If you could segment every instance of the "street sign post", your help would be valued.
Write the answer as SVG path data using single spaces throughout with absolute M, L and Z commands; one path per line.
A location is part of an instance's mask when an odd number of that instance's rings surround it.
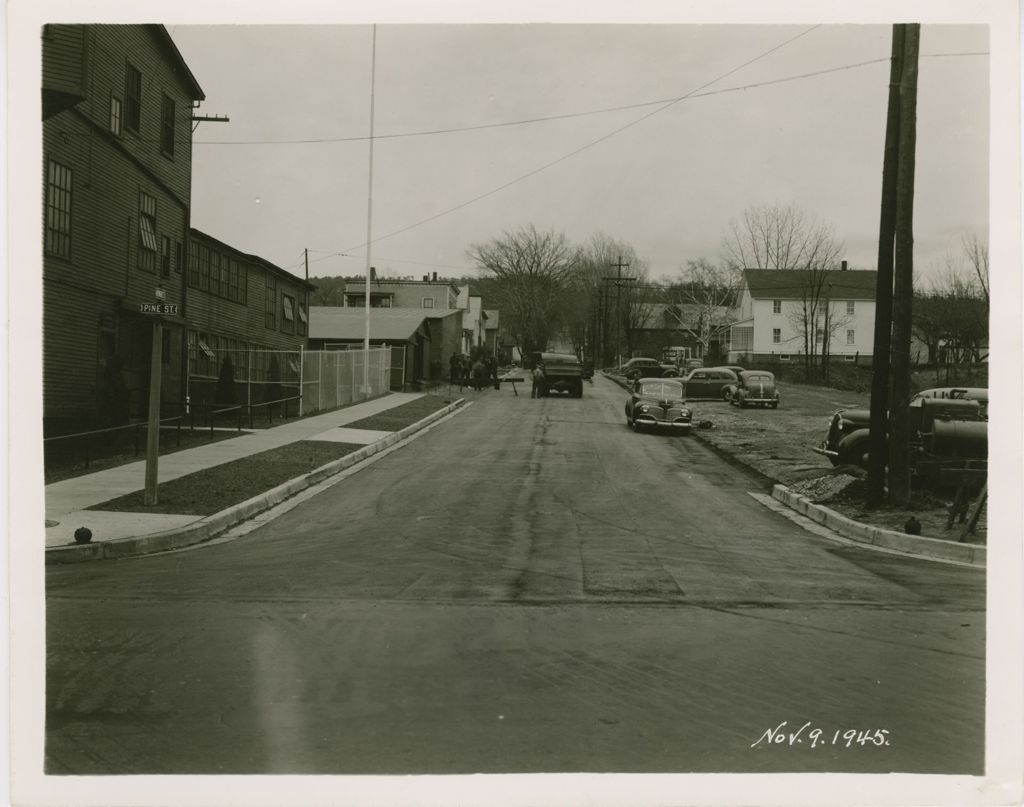
M 159 436 L 160 420 L 162 348 L 163 338 L 163 325 L 161 315 L 178 315 L 178 305 L 163 303 L 140 303 L 140 313 L 156 315 L 153 325 L 151 351 L 146 464 L 144 498 L 144 505 L 156 505 L 158 501 L 157 487 L 158 483 Z

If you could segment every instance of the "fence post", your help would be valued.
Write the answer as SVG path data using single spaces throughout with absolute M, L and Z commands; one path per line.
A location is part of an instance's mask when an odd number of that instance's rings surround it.
M 138 456 L 139 450 L 139 425 L 137 422 L 134 427 L 134 456 Z
M 214 434 L 214 422 L 216 415 L 216 410 L 211 411 L 209 408 L 209 403 L 206 404 L 207 416 L 209 421 L 210 427 L 210 438 L 212 441 Z
M 241 432 L 242 428 L 242 413 L 243 409 L 241 405 L 237 409 L 237 431 Z
M 85 468 L 88 469 L 90 464 L 90 436 L 86 434 L 85 445 Z
M 180 415 L 177 420 L 176 435 L 176 447 L 180 447 L 181 433 L 181 421 L 182 419 Z
M 298 417 L 302 417 L 304 409 L 303 405 L 304 401 L 304 386 L 303 382 L 304 374 L 304 346 L 300 344 L 299 389 Z

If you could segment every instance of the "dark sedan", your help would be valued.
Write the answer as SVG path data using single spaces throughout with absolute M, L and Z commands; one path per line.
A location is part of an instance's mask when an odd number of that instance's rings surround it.
M 683 379 L 686 398 L 690 400 L 701 398 L 708 399 L 730 400 L 730 388 L 735 386 L 738 380 L 737 375 L 734 371 L 724 368 L 702 368 L 693 371 Z
M 625 403 L 626 423 L 638 432 L 646 428 L 663 427 L 678 431 L 689 431 L 692 425 L 692 411 L 686 404 L 682 385 L 678 380 L 657 378 L 640 378 L 632 385 L 630 398 Z

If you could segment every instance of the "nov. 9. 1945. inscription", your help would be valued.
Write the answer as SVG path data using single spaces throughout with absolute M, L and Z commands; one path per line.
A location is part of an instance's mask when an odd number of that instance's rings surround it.
M 805 745 L 811 748 L 826 747 L 838 747 L 851 748 L 855 746 L 890 746 L 890 729 L 875 729 L 839 728 L 832 730 L 812 727 L 812 722 L 808 721 L 798 728 L 788 729 L 788 721 L 784 721 L 775 727 L 767 729 L 750 747 L 757 747 L 761 745 L 781 745 L 790 746 Z

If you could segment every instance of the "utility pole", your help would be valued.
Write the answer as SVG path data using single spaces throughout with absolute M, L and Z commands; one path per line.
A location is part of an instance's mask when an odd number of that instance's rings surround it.
M 896 213 L 897 175 L 899 156 L 900 100 L 899 85 L 903 71 L 905 24 L 895 24 L 893 30 L 887 120 L 883 160 L 881 208 L 877 267 L 875 316 L 873 346 L 873 368 L 870 407 L 868 471 L 865 502 L 868 507 L 877 507 L 883 504 L 885 487 L 885 469 L 888 457 L 888 427 L 893 288 L 893 268 Z
M 369 150 L 367 217 L 367 232 L 365 286 L 365 317 L 363 371 L 363 394 L 369 397 L 370 322 L 372 221 L 373 205 L 374 127 L 375 109 L 375 63 L 376 41 L 376 24 L 372 28 L 370 103 Z
M 920 24 L 906 24 L 905 29 L 903 68 L 900 86 L 900 122 L 894 262 L 893 306 L 891 424 L 889 447 L 889 504 L 903 504 L 910 495 L 910 466 L 909 457 L 910 425 L 908 403 L 910 396 L 910 354 L 913 287 L 913 214 L 915 170 L 917 79 Z
M 636 278 L 630 277 L 623 277 L 622 270 L 629 267 L 630 263 L 624 263 L 620 254 L 616 263 L 610 264 L 610 267 L 618 269 L 616 277 L 609 277 L 603 278 L 607 281 L 611 281 L 616 288 L 615 320 L 616 322 L 614 347 L 615 351 L 616 365 L 620 367 L 622 363 L 621 348 L 621 331 L 622 327 L 621 316 L 621 291 L 624 285 L 630 282 L 636 282 Z

